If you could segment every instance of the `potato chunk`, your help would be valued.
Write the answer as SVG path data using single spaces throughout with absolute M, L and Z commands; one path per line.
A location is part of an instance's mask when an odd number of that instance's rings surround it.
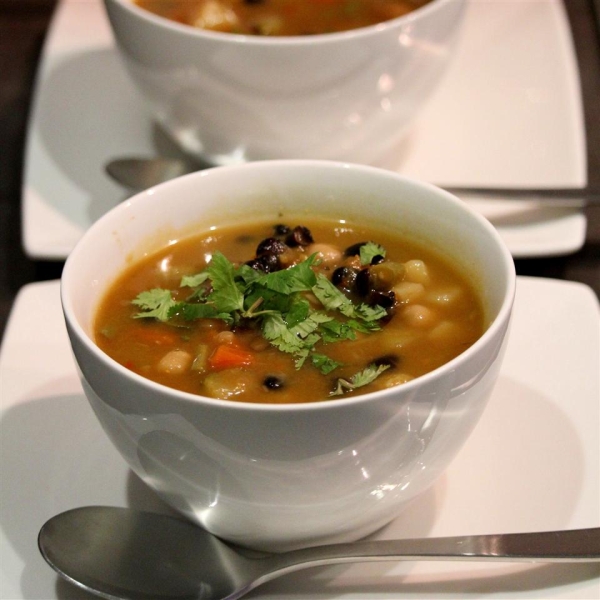
M 211 373 L 204 380 L 205 393 L 211 397 L 224 400 L 234 398 L 242 395 L 250 389 L 256 386 L 255 378 L 253 374 L 240 368 L 233 368 Z

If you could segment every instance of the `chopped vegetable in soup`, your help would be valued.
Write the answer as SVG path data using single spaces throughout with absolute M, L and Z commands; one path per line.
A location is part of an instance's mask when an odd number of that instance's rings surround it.
M 286 36 L 318 34 L 348 30 L 375 24 L 401 16 L 426 4 L 432 0 L 133 0 L 137 5 L 156 14 L 181 23 L 209 30 L 231 33 L 257 35 Z
M 429 250 L 395 234 L 342 222 L 308 220 L 297 226 L 261 223 L 213 230 L 201 236 L 180 241 L 130 267 L 110 289 L 99 310 L 95 326 L 95 339 L 100 348 L 127 368 L 167 386 L 210 397 L 245 402 L 280 403 L 309 402 L 379 390 L 406 382 L 438 367 L 460 354 L 482 335 L 484 328 L 483 308 L 473 285 L 448 261 Z

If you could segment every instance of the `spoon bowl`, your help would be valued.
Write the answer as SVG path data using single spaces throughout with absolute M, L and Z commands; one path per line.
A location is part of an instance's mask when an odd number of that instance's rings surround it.
M 357 562 L 413 560 L 487 560 L 557 562 L 600 562 L 600 528 L 565 531 L 402 540 L 369 541 L 313 547 L 251 559 L 198 526 L 176 517 L 113 507 L 84 507 L 65 512 L 50 519 L 41 529 L 38 541 L 43 558 L 66 580 L 90 592 L 109 599 L 148 600 L 186 599 L 209 600 L 236 600 L 261 584 L 290 572 L 321 565 Z

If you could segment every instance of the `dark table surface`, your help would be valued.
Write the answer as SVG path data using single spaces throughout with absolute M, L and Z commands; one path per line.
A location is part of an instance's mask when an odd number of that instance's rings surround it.
M 0 0 L 0 337 L 3 332 L 14 299 L 21 286 L 31 282 L 59 278 L 63 263 L 31 260 L 23 253 L 21 239 L 21 191 L 25 137 L 36 71 L 45 35 L 57 0 Z M 583 94 L 588 148 L 588 182 L 590 187 L 600 188 L 600 21 L 597 11 L 600 4 L 597 0 L 565 0 L 576 48 Z M 588 230 L 584 247 L 576 253 L 567 256 L 516 261 L 517 272 L 522 275 L 545 277 L 581 282 L 591 286 L 600 298 L 600 206 L 586 208 Z

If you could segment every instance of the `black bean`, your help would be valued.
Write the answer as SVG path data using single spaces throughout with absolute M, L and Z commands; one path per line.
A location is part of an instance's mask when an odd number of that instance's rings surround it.
M 282 378 L 274 375 L 269 375 L 263 380 L 263 384 L 266 389 L 273 391 L 282 389 L 284 386 L 284 382 Z
M 376 265 L 382 263 L 385 259 L 383 255 L 375 255 L 371 260 L 371 265 Z
M 244 3 L 247 4 L 252 5 L 257 4 L 261 4 L 265 1 L 263 0 L 244 0 Z
M 279 260 L 277 256 L 272 254 L 264 254 L 246 262 L 245 264 L 256 270 L 262 271 L 268 273 L 275 271 L 280 270 L 281 266 Z
M 279 259 L 276 255 L 271 254 L 267 254 L 260 257 L 259 258 L 265 267 L 265 271 L 269 272 L 276 271 L 281 269 L 281 265 Z
M 256 255 L 260 256 L 264 254 L 269 254 L 278 255 L 283 253 L 287 248 L 286 244 L 282 241 L 274 237 L 270 237 L 261 241 L 258 245 L 256 251 Z
M 368 295 L 372 288 L 371 281 L 370 272 L 368 268 L 362 268 L 358 273 L 356 277 L 355 285 L 356 291 L 359 295 L 364 297 Z
M 368 242 L 360 242 L 352 245 L 346 248 L 344 252 L 344 256 L 347 257 L 359 255 L 361 247 L 365 245 Z
M 394 368 L 398 366 L 401 358 L 396 355 L 390 354 L 379 357 L 372 362 L 376 366 L 389 366 L 390 368 Z
M 258 270 L 262 271 L 263 269 L 260 261 L 256 258 L 250 260 L 245 263 L 248 267 L 249 266 L 255 270 L 260 271 Z
M 378 305 L 386 309 L 392 308 L 395 303 L 395 294 L 393 291 L 389 291 L 369 290 L 367 297 L 367 303 L 372 306 Z
M 311 233 L 309 229 L 305 227 L 301 226 L 296 226 L 293 230 L 286 238 L 286 242 L 288 246 L 293 247 L 302 246 L 306 246 L 313 243 L 313 238 Z
M 290 227 L 284 224 L 277 224 L 273 227 L 274 233 L 277 236 L 284 236 L 290 233 L 291 231 Z
M 334 270 L 332 274 L 331 279 L 332 283 L 336 286 L 351 291 L 355 282 L 357 274 L 357 270 L 352 268 L 348 267 L 341 266 Z

